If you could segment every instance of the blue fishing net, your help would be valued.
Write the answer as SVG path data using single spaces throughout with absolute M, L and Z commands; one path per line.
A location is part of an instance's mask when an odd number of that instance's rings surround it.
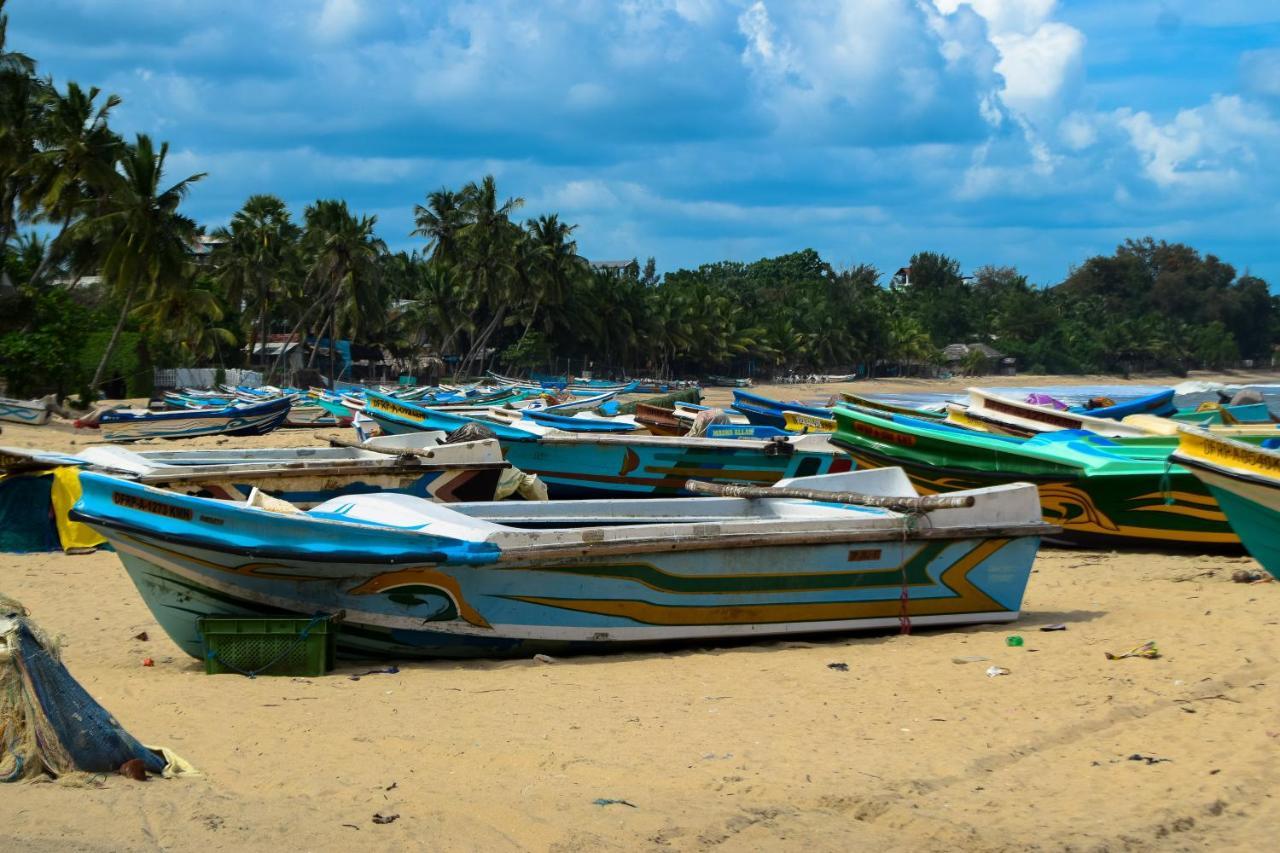
M 74 772 L 113 773 L 131 759 L 141 759 L 148 772 L 159 774 L 165 769 L 166 759 L 138 742 L 72 677 L 57 655 L 56 648 L 35 627 L 16 603 L 0 598 L 0 781 L 10 782 L 46 773 L 56 776 Z

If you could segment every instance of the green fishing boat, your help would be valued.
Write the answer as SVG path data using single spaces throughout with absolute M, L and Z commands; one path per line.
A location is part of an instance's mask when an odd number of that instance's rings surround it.
M 1029 439 L 974 432 L 918 419 L 889 415 L 882 417 L 839 406 L 834 411 L 837 428 L 830 441 L 848 452 L 859 468 L 902 467 L 921 493 L 932 494 L 1014 482 L 1032 482 L 1038 487 L 1044 520 L 1063 528 L 1053 541 L 1078 546 L 1239 547 L 1240 541 L 1208 489 L 1185 468 L 1168 463 L 1177 439 L 1163 436 L 1116 439 L 1078 432 L 1047 433 Z

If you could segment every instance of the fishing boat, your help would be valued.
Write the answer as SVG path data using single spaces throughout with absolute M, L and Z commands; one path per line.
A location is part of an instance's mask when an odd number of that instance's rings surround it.
M 889 470 L 787 480 L 776 487 L 694 499 L 438 504 L 400 495 L 365 495 L 329 501 L 304 514 L 186 496 L 95 473 L 82 474 L 83 494 L 72 515 L 107 537 L 161 628 L 189 655 L 203 657 L 199 619 L 212 616 L 341 615 L 336 643 L 340 654 L 430 657 L 515 656 L 540 651 L 597 651 L 673 641 L 712 640 L 1016 620 L 1041 535 L 1052 530 L 1041 521 L 1034 488 L 1017 484 L 934 498 L 918 498 L 901 472 Z
M 832 433 L 835 429 L 835 423 L 834 418 L 802 414 L 792 411 L 785 411 L 784 416 L 785 430 L 789 432 L 812 433 Z
M 52 413 L 50 407 L 50 397 L 36 400 L 21 400 L 4 397 L 0 397 L 0 421 L 33 426 L 42 426 L 48 423 Z
M 1122 422 L 1030 403 L 977 388 L 969 388 L 968 404 L 964 409 L 964 417 L 985 426 L 988 431 L 1024 437 L 1041 433 L 1065 430 L 1087 430 L 1103 436 L 1139 436 L 1146 433 L 1142 428 Z
M 292 401 L 287 396 L 256 403 L 237 403 L 218 408 L 173 410 L 156 412 L 139 409 L 114 409 L 103 413 L 98 420 L 103 439 L 110 441 L 131 441 L 156 438 L 172 439 L 221 434 L 236 436 L 262 435 L 271 431 L 282 424 L 288 416 Z
M 300 404 L 294 403 L 290 408 L 289 413 L 283 425 L 289 427 L 311 428 L 321 426 L 349 426 L 351 421 L 351 415 L 341 419 L 317 402 L 313 404 Z
M 636 422 L 654 435 L 679 436 L 686 434 L 689 425 L 676 416 L 673 409 L 669 409 L 654 405 L 644 404 L 637 404 L 634 414 Z
M 830 441 L 850 454 L 858 468 L 902 467 L 920 492 L 932 494 L 1012 482 L 1031 482 L 1038 487 L 1045 520 L 1062 528 L 1053 541 L 1084 547 L 1146 546 L 1203 548 L 1239 546 L 1239 539 L 1209 491 L 1185 468 L 1167 462 L 1172 446 L 1166 437 L 1114 439 L 1078 432 L 1047 433 L 1025 438 L 979 433 L 934 422 L 893 415 L 882 417 L 839 406 L 835 410 L 837 429 Z
M 737 378 L 720 375 L 712 375 L 708 376 L 705 384 L 712 387 L 718 387 L 741 388 L 751 387 L 752 381 L 749 377 L 745 378 Z
M 1124 402 L 1091 407 L 1087 404 L 1069 407 L 1067 411 L 1077 414 L 1083 414 L 1093 417 L 1120 420 L 1128 416 L 1143 414 L 1161 417 L 1170 417 L 1178 411 L 1174 403 L 1175 389 L 1170 388 Z
M 584 414 L 569 416 L 561 415 L 545 410 L 522 410 L 520 414 L 522 419 L 546 427 L 567 432 L 579 432 L 608 434 L 629 433 L 636 432 L 642 429 L 632 416 L 621 417 L 608 419 L 595 417 L 589 417 Z
M 831 405 L 843 403 L 849 406 L 875 412 L 883 412 L 921 418 L 943 420 L 946 416 L 945 412 L 924 408 L 909 407 L 900 405 L 878 398 L 844 392 L 840 392 L 831 399 Z
M 781 429 L 786 429 L 786 412 L 792 412 L 817 418 L 831 418 L 831 412 L 829 408 L 803 404 L 795 401 L 785 402 L 776 400 L 757 394 L 736 389 L 733 393 L 734 401 L 733 409 L 745 416 L 749 423 Z
M 137 452 L 118 446 L 90 446 L 73 455 L 15 448 L 0 448 L 0 474 L 15 472 L 27 473 L 67 466 L 109 473 L 176 493 L 230 500 L 247 500 L 255 489 L 305 509 L 336 497 L 372 493 L 406 494 L 443 502 L 493 500 L 500 477 L 512 466 L 503 460 L 500 447 L 494 439 L 443 444 L 444 433 L 420 433 L 411 444 L 387 444 L 376 450 L 353 446 L 288 448 L 218 449 Z
M 550 432 L 531 441 L 500 439 L 506 459 L 523 472 L 539 475 L 553 499 L 628 497 L 660 497 L 689 495 L 684 483 L 691 478 L 720 484 L 771 485 L 782 479 L 848 471 L 852 467 L 848 456 L 819 435 L 804 436 L 795 434 L 767 439 L 730 437 L 673 437 L 638 434 L 614 435 Z
M 1274 577 L 1280 580 L 1280 452 L 1273 448 L 1252 445 L 1204 430 L 1183 426 L 1180 431 L 1180 444 L 1171 459 L 1184 466 L 1203 482 L 1226 515 L 1231 527 L 1239 536 L 1246 550 Z
M 426 407 L 371 391 L 366 394 L 363 413 L 375 421 L 383 433 L 390 435 L 401 435 L 426 430 L 438 430 L 450 432 L 468 425 L 484 427 L 496 437 L 512 441 L 532 441 L 549 429 L 530 421 L 524 422 L 519 427 L 497 419 L 480 419 L 447 411 Z

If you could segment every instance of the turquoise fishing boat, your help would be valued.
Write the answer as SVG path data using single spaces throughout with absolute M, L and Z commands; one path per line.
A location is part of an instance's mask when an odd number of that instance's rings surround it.
M 212 616 L 341 614 L 337 639 L 340 654 L 406 657 L 514 656 L 540 651 L 597 651 L 650 643 L 714 640 L 1016 620 L 1044 525 L 1033 486 L 1013 485 L 936 498 L 919 498 L 900 471 L 885 470 L 792 480 L 739 497 L 440 505 L 401 495 L 366 495 L 330 501 L 307 513 L 275 512 L 242 504 L 183 496 L 95 473 L 82 474 L 83 494 L 72 515 L 107 536 L 160 627 L 189 655 L 203 656 L 199 619 Z
M 1213 495 L 1248 552 L 1274 577 L 1280 580 L 1280 452 L 1270 447 L 1252 445 L 1204 430 L 1184 426 L 1180 430 L 1180 444 L 1171 458 L 1201 480 Z
M 552 498 L 665 497 L 686 495 L 685 482 L 690 479 L 726 484 L 769 486 L 782 479 L 845 472 L 853 468 L 849 456 L 818 435 L 782 437 L 771 439 L 673 437 L 645 435 L 594 435 L 550 433 L 531 441 L 501 441 L 505 459 L 523 472 L 540 476 Z
M 1080 547 L 1148 546 L 1205 549 L 1239 549 L 1240 541 L 1210 492 L 1186 469 L 1168 462 L 1173 443 L 1161 436 L 1113 439 L 1079 431 L 1038 434 L 1030 439 L 983 433 L 897 415 L 879 417 L 839 406 L 834 410 L 838 428 L 830 441 L 846 450 L 859 468 L 901 467 L 921 493 L 943 493 L 999 483 L 1030 482 L 1038 486 L 1045 520 L 1062 528 L 1055 541 Z

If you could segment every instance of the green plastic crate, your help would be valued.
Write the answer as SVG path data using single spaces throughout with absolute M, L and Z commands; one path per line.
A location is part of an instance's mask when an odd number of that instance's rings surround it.
M 311 618 L 205 617 L 198 620 L 198 629 L 203 639 L 206 674 L 232 673 L 255 676 L 322 676 L 333 667 L 336 636 L 336 621 L 327 613 Z

